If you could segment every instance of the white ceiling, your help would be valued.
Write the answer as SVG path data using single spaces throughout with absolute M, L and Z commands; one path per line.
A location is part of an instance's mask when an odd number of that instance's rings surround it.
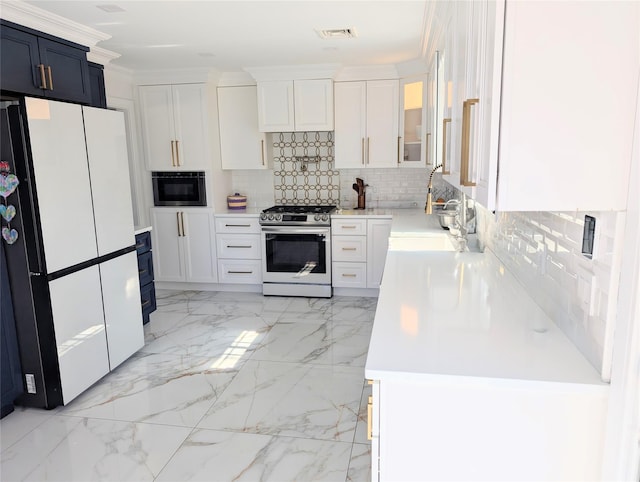
M 40 0 L 27 3 L 110 35 L 110 39 L 99 42 L 97 46 L 122 55 L 111 63 L 136 71 L 165 69 L 214 68 L 222 72 L 239 71 L 247 67 L 276 66 L 307 64 L 338 64 L 345 66 L 396 64 L 420 58 L 423 50 L 427 0 L 261 0 L 256 1 L 240 0 L 179 1 L 173 0 Z M 357 33 L 356 39 L 321 39 L 314 29 L 331 29 L 353 27 Z M 117 6 L 124 10 L 112 13 L 99 9 L 99 5 Z

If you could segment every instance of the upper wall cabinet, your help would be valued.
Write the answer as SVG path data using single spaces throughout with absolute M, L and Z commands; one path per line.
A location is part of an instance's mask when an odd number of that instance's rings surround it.
M 319 79 L 315 80 L 283 80 L 258 82 L 257 96 L 259 131 L 264 132 L 326 131 L 330 131 L 334 129 L 333 91 L 333 81 L 329 79 Z
M 370 168 L 395 167 L 399 164 L 400 140 L 398 133 L 399 80 L 378 80 L 374 81 L 335 82 L 335 168 Z
M 30 95 L 42 96 L 52 99 L 76 102 L 87 104 L 91 104 L 91 90 L 89 70 L 86 54 L 89 48 L 61 39 L 37 32 L 3 20 L 1 24 L 1 41 L 0 82 L 3 90 Z
M 257 98 L 257 86 L 234 86 L 217 88 L 221 160 L 223 169 L 264 169 L 268 168 L 266 137 L 264 133 L 259 131 L 258 125 Z
M 451 174 L 444 178 L 492 210 L 509 211 L 625 210 L 632 145 L 638 72 L 640 4 L 636 2 L 527 2 L 479 1 L 470 3 L 456 2 L 444 49 L 445 76 L 441 86 L 448 96 L 443 114 L 446 168 Z M 535 26 L 545 24 L 544 38 L 539 36 Z
M 159 85 L 138 87 L 142 121 L 143 139 L 148 170 L 191 170 L 211 168 L 208 139 L 208 127 L 206 103 L 206 84 L 183 84 L 181 85 Z
M 426 165 L 427 130 L 426 104 L 428 88 L 427 78 L 424 76 L 419 78 L 409 79 L 403 79 L 400 83 L 400 103 L 399 132 L 400 140 L 399 167 L 422 167 Z

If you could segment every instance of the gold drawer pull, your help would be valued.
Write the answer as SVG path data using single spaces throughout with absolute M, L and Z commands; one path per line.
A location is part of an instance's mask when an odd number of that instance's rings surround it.
M 344 225 L 340 227 L 342 227 L 342 229 L 354 229 L 357 227 L 354 225 Z
M 344 273 L 343 272 L 342 277 L 348 277 L 355 278 L 356 276 L 356 274 L 348 273 Z
M 343 247 L 342 250 L 345 251 L 356 251 L 356 248 L 352 247 Z
M 367 440 L 372 440 L 373 436 L 372 431 L 373 405 L 372 400 L 372 396 L 368 396 L 367 413 Z

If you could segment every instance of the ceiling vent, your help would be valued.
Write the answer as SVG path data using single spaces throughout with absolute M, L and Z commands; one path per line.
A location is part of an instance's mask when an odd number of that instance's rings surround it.
M 316 29 L 316 33 L 323 39 L 353 38 L 357 37 L 357 34 L 354 28 L 342 28 L 338 29 Z

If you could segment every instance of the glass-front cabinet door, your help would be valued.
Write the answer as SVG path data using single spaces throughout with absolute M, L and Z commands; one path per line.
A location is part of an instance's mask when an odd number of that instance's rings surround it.
M 427 75 L 421 77 L 401 80 L 400 92 L 401 96 L 400 129 L 398 142 L 400 167 L 420 167 L 426 165 L 426 117 L 425 102 L 427 95 Z

